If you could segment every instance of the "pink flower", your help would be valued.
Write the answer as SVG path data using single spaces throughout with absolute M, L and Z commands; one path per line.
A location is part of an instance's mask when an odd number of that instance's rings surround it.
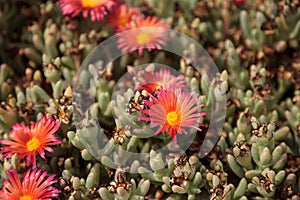
M 135 16 L 139 16 L 139 14 L 136 9 L 132 8 L 130 8 L 126 5 L 121 5 L 114 9 L 113 9 L 111 13 L 108 16 L 108 18 L 107 23 L 115 29 L 118 30 L 118 28 L 125 25 L 131 21 L 134 15 Z
M 137 17 L 136 21 L 132 21 L 121 27 L 117 30 L 124 33 L 119 34 L 118 46 L 122 51 L 123 53 L 132 52 L 138 49 L 139 56 L 141 56 L 145 47 L 150 51 L 154 49 L 161 49 L 165 42 L 167 38 L 166 33 L 164 29 L 166 29 L 166 25 L 161 22 L 158 18 L 154 16 L 155 17 L 149 17 L 145 18 Z M 135 31 L 128 31 L 133 30 Z M 122 32 L 127 31 L 129 32 Z
M 152 72 L 147 71 L 142 74 L 142 76 L 137 76 L 138 89 L 144 89 L 148 91 L 149 93 L 153 93 L 156 89 L 158 89 L 162 87 L 163 89 L 170 88 L 186 88 L 187 86 L 184 76 L 182 75 L 177 76 L 177 77 L 172 74 L 170 70 L 166 69 L 161 69 L 158 71 L 150 71 Z
M 61 7 L 62 14 L 65 15 L 71 15 L 71 17 L 74 17 L 81 13 L 82 11 L 84 18 L 87 18 L 90 13 L 91 19 L 93 22 L 97 20 L 99 21 L 103 20 L 104 16 L 107 15 L 107 10 L 112 10 L 112 9 L 115 4 L 116 3 L 112 0 L 59 0 L 58 3 Z
M 204 112 L 199 112 L 199 108 L 203 107 L 205 105 L 196 105 L 197 100 L 197 96 L 193 92 L 191 93 L 183 92 L 179 89 L 174 91 L 170 89 L 162 89 L 156 90 L 157 98 L 150 94 L 152 102 L 144 99 L 144 103 L 150 108 L 146 110 L 141 110 L 141 112 L 149 116 L 139 118 L 139 121 L 151 122 L 150 128 L 158 127 L 158 129 L 155 133 L 155 135 L 161 133 L 166 132 L 172 137 L 174 142 L 177 143 L 176 134 L 189 134 L 184 128 L 191 128 L 202 131 L 199 127 L 199 121 L 200 117 L 207 114 Z
M 234 0 L 235 3 L 238 4 L 246 3 L 248 1 L 246 0 Z
M 51 186 L 52 184 L 58 182 L 54 178 L 55 174 L 47 177 L 47 172 L 43 172 L 40 170 L 35 169 L 31 171 L 30 169 L 26 172 L 25 172 L 22 178 L 22 183 L 20 180 L 16 171 L 15 170 L 11 170 L 7 172 L 8 178 L 9 181 L 5 180 L 3 182 L 3 187 L 0 193 L 0 199 L 7 200 L 51 200 L 51 197 L 56 197 L 59 195 L 60 191 Z
M 13 126 L 9 136 L 13 141 L 9 140 L 0 140 L 1 144 L 5 145 L 0 151 L 4 155 L 1 155 L 5 158 L 10 158 L 16 153 L 19 157 L 20 160 L 26 157 L 26 165 L 29 166 L 32 159 L 33 166 L 37 167 L 36 166 L 36 156 L 37 152 L 44 160 L 45 158 L 45 150 L 49 152 L 53 152 L 53 150 L 48 146 L 53 145 L 61 144 L 62 142 L 58 140 L 54 133 L 58 130 L 60 126 L 60 122 L 55 121 L 51 116 L 48 120 L 46 116 L 38 122 L 31 122 L 31 126 L 26 126 L 22 123 L 18 123 Z

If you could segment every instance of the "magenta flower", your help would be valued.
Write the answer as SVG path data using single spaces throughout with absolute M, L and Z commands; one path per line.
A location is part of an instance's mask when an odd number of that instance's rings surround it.
M 7 200 L 51 200 L 51 197 L 58 197 L 60 191 L 53 187 L 51 185 L 57 182 L 54 178 L 55 175 L 47 176 L 47 172 L 43 172 L 40 170 L 35 169 L 31 171 L 30 169 L 24 173 L 22 179 L 22 183 L 20 180 L 16 171 L 17 170 L 11 170 L 7 172 L 8 178 L 9 181 L 5 180 L 3 182 L 3 186 L 0 192 L 0 199 Z
M 74 17 L 78 15 L 82 12 L 84 18 L 87 18 L 90 13 L 91 20 L 94 22 L 95 20 L 99 21 L 103 20 L 104 16 L 107 15 L 107 10 L 111 11 L 115 5 L 115 1 L 111 0 L 59 0 L 57 4 L 61 6 L 62 15 L 71 15 L 71 17 Z

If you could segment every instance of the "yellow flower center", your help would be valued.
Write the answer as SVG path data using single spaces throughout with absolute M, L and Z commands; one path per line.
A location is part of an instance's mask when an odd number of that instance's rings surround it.
M 103 0 L 82 0 L 82 6 L 86 8 L 86 7 L 90 7 L 93 8 L 98 6 L 102 4 L 103 4 Z
M 175 111 L 171 111 L 173 112 L 169 112 L 166 117 L 167 118 L 167 122 L 172 126 L 174 125 L 178 125 L 179 124 L 181 119 L 180 120 L 180 115 Z
M 145 33 L 140 33 L 137 37 L 137 43 L 141 45 L 142 44 L 143 44 L 147 43 L 150 39 L 149 34 Z
M 121 17 L 118 21 L 118 25 L 122 26 L 126 24 L 128 21 L 129 20 L 125 17 Z
M 154 88 L 157 89 L 164 88 L 163 85 L 164 84 L 157 83 L 156 87 Z
M 21 200 L 32 200 L 34 199 L 30 196 L 26 195 L 23 196 L 18 199 Z
M 29 151 L 33 151 L 37 149 L 38 147 L 39 149 L 40 144 L 39 140 L 35 137 L 34 137 L 26 143 L 27 148 Z

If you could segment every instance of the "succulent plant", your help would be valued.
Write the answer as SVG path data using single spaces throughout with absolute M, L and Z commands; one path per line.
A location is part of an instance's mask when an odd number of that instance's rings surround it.
M 131 179 L 130 181 L 126 180 L 126 176 L 124 172 L 121 171 L 123 170 L 117 170 L 115 174 L 114 180 L 110 182 L 108 187 L 106 188 L 102 187 L 99 189 L 99 193 L 102 199 L 107 200 L 111 200 L 115 199 L 122 200 L 134 200 L 143 198 L 148 192 L 148 191 L 150 187 L 150 181 L 148 180 L 141 179 L 139 183 L 137 184 L 135 180 Z
M 241 200 L 254 199 L 299 199 L 300 189 L 300 64 L 300 1 L 216 0 L 174 0 L 156 1 L 108 0 L 104 2 L 79 0 L 45 0 L 41 2 L 34 0 L 1 1 L 0 11 L 0 187 L 5 187 L 15 172 L 19 175 L 32 168 L 34 173 L 39 169 L 49 172 L 53 193 L 48 197 L 55 199 L 96 199 L 100 200 L 181 199 Z M 179 89 L 182 80 L 187 87 L 181 90 L 195 93 L 196 103 L 206 115 L 199 117 L 199 129 L 182 135 L 178 128 L 175 136 L 191 144 L 187 146 L 180 142 L 176 143 L 169 127 L 170 123 L 179 121 L 177 114 L 165 119 L 152 113 L 151 106 L 157 105 L 159 90 L 168 89 L 176 94 L 175 90 L 166 87 L 176 85 Z M 122 30 L 129 30 L 135 26 L 149 26 L 152 22 L 158 33 L 160 28 L 157 24 L 176 32 L 171 31 L 147 49 L 135 51 L 128 43 L 133 42 L 140 47 L 157 33 L 133 35 L 120 39 Z M 33 125 L 47 116 L 60 126 L 55 126 L 55 136 L 57 143 L 51 152 L 48 146 L 34 154 L 41 146 L 36 130 L 45 128 L 46 132 L 51 131 L 50 122 L 38 127 Z M 110 59 L 115 52 L 101 51 L 99 44 L 109 38 L 115 38 L 109 45 L 116 45 L 115 50 L 125 54 L 112 61 Z M 158 81 L 144 84 L 151 74 L 156 78 L 162 75 L 160 68 L 165 66 L 168 71 L 164 84 Z M 10 193 L 16 195 L 16 199 L 38 199 L 16 187 Z M 189 37 L 188 42 L 179 40 L 171 41 L 179 35 Z M 16 147 L 15 154 L 6 155 L 7 146 L 12 149 Z M 134 10 L 134 15 L 129 10 L 114 12 L 122 6 Z M 180 54 L 166 50 L 171 47 L 181 50 Z M 165 121 L 169 126 L 158 127 L 158 121 Z M 4 188 L 0 193 L 0 199 L 7 199 Z M 197 43 L 202 46 L 206 56 L 202 55 Z M 36 165 L 31 165 L 31 159 L 36 159 Z M 115 20 L 116 26 L 112 26 L 110 20 Z M 196 112 L 190 112 L 191 116 L 198 116 Z M 23 160 L 26 154 L 32 155 Z M 217 70 L 211 69 L 215 64 Z
M 198 158 L 194 156 L 188 157 L 184 155 L 172 161 L 169 162 L 174 162 L 175 166 L 172 172 L 171 176 L 165 176 L 162 178 L 164 183 L 162 186 L 162 190 L 167 193 L 183 194 L 187 194 L 188 195 L 188 199 L 196 199 L 195 195 L 200 193 L 201 189 L 200 188 L 204 186 L 205 182 L 202 176 L 202 172 L 203 173 L 205 169 L 203 165 L 199 166 L 199 162 Z

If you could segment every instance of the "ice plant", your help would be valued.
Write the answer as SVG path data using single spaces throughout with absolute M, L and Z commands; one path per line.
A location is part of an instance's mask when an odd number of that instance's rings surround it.
M 150 108 L 145 110 L 141 110 L 141 112 L 149 116 L 141 117 L 140 116 L 139 121 L 151 122 L 150 126 L 153 128 L 158 126 L 158 130 L 155 132 L 155 136 L 160 133 L 166 132 L 172 137 L 174 142 L 177 143 L 176 135 L 184 133 L 185 134 L 189 134 L 185 128 L 191 128 L 202 131 L 199 127 L 199 118 L 207 113 L 198 111 L 204 104 L 197 105 L 197 95 L 191 91 L 191 93 L 183 92 L 179 89 L 174 90 L 170 89 L 165 89 L 161 88 L 161 89 L 156 90 L 157 98 L 150 94 L 152 101 L 144 100 L 145 104 Z
M 8 177 L 8 181 L 4 179 L 2 189 L 0 192 L 0 199 L 7 200 L 49 200 L 53 197 L 57 197 L 59 195 L 60 191 L 53 187 L 52 184 L 58 182 L 54 178 L 55 175 L 47 176 L 47 172 L 43 172 L 42 170 L 33 169 L 33 170 L 29 169 L 29 170 L 25 172 L 22 178 L 22 183 L 19 178 L 16 170 L 11 170 L 7 172 Z
M 174 76 L 176 75 L 171 74 L 171 71 L 167 69 L 159 69 L 159 71 L 148 71 L 143 73 L 142 76 L 138 76 L 136 82 L 137 80 L 138 85 L 138 89 L 144 89 L 151 93 L 152 93 L 157 89 L 161 88 L 161 87 L 165 89 L 168 88 L 186 88 L 187 86 L 184 76 L 182 75 Z
M 94 22 L 95 20 L 99 21 L 103 20 L 104 16 L 107 15 L 107 10 L 112 10 L 115 4 L 115 1 L 111 0 L 59 0 L 58 3 L 61 7 L 62 14 L 65 15 L 71 15 L 71 17 L 74 17 L 78 15 L 82 12 L 85 19 L 86 18 L 87 18 L 90 13 L 91 20 Z
M 111 26 L 116 30 L 118 30 L 118 28 L 125 25 L 131 21 L 133 17 L 134 16 L 138 16 L 139 14 L 135 8 L 129 8 L 128 5 L 126 5 L 122 4 L 115 9 L 113 9 L 111 13 L 108 16 L 107 23 Z
M 26 165 L 29 166 L 31 160 L 34 166 L 36 166 L 36 155 L 39 154 L 45 160 L 45 150 L 49 152 L 53 152 L 53 150 L 48 146 L 55 145 L 63 143 L 53 134 L 58 130 L 60 126 L 60 122 L 54 120 L 52 117 L 48 118 L 45 115 L 42 119 L 36 122 L 31 122 L 30 126 L 27 126 L 21 123 L 18 123 L 13 126 L 11 131 L 8 136 L 13 140 L 0 140 L 0 143 L 4 145 L 1 149 L 0 152 L 4 158 L 11 158 L 15 154 L 19 155 L 19 159 L 26 157 Z
M 132 21 L 124 26 L 120 27 L 118 31 L 122 32 L 119 36 L 118 42 L 118 46 L 122 51 L 123 53 L 132 52 L 138 49 L 139 56 L 141 56 L 145 47 L 150 51 L 154 49 L 161 49 L 165 42 L 167 38 L 166 33 L 164 29 L 166 29 L 166 25 L 162 22 L 155 16 L 152 17 L 148 16 L 147 18 L 137 17 L 135 21 Z

